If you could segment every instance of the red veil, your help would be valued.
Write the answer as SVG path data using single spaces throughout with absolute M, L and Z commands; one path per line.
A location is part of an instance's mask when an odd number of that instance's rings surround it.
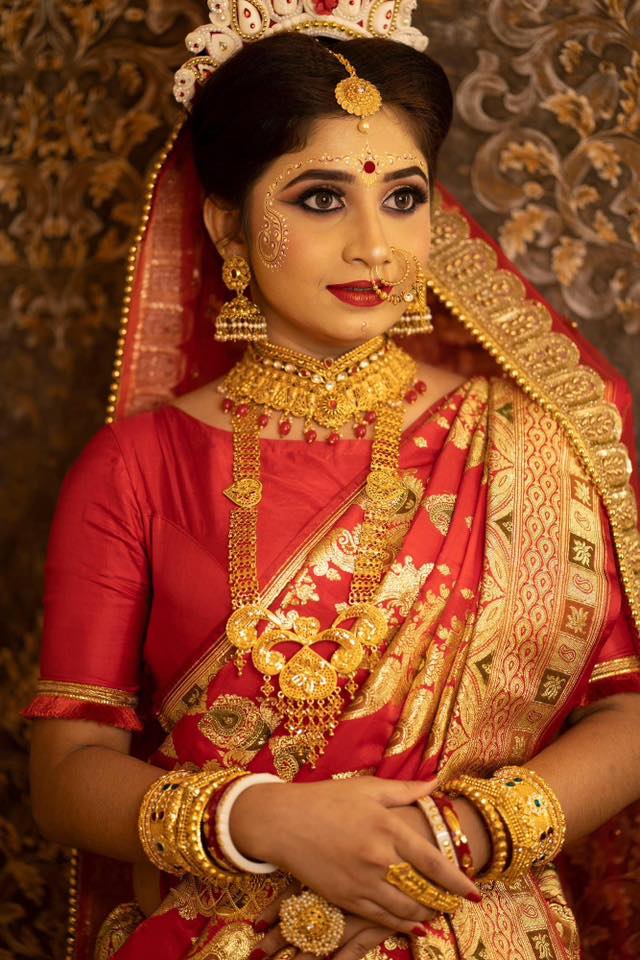
M 566 319 L 556 314 L 448 193 L 441 187 L 433 222 L 432 251 L 428 271 L 436 334 L 415 339 L 410 348 L 423 358 L 466 374 L 500 372 L 511 378 L 563 426 L 585 468 L 597 486 L 609 514 L 630 619 L 640 626 L 640 538 L 637 528 L 636 493 L 630 483 L 633 450 L 630 393 L 624 381 Z M 116 353 L 114 384 L 109 398 L 108 421 L 159 405 L 206 382 L 228 369 L 238 356 L 237 349 L 215 342 L 211 327 L 225 297 L 220 260 L 204 228 L 202 217 L 203 196 L 192 160 L 189 120 L 179 122 L 155 167 L 148 189 L 142 223 L 130 256 L 122 325 Z M 611 956 L 630 959 L 640 954 L 640 890 L 631 873 L 639 867 L 640 805 L 624 812 L 565 858 L 565 871 L 582 934 L 585 956 L 602 959 L 604 937 L 611 946 Z M 101 916 L 114 886 L 114 872 L 103 873 L 98 858 L 82 858 L 82 887 L 92 892 L 80 898 L 75 957 L 86 957 L 89 930 Z M 593 678 L 589 691 L 592 699 L 627 690 L 640 690 L 640 663 L 637 658 L 617 658 L 613 650 L 610 669 Z M 120 902 L 124 893 L 121 887 L 114 892 Z

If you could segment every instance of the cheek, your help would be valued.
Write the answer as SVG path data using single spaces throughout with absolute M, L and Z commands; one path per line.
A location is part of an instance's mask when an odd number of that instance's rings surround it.
M 274 206 L 269 195 L 267 195 L 257 218 L 258 227 L 256 235 L 256 252 L 258 257 L 268 269 L 278 269 L 282 267 L 286 257 L 289 244 L 289 228 L 288 219 L 278 210 Z

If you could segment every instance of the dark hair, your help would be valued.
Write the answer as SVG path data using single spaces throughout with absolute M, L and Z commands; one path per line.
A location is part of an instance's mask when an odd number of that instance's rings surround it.
M 396 41 L 358 38 L 349 42 L 325 40 L 320 43 L 308 36 L 290 33 L 276 35 L 246 46 L 222 65 L 197 92 L 191 118 L 195 164 L 206 195 L 213 195 L 235 207 L 242 208 L 251 187 L 274 158 L 303 148 L 312 123 L 322 117 L 345 115 L 335 101 L 334 86 L 347 75 L 342 65 L 327 52 L 326 45 L 345 53 L 359 75 L 377 85 L 385 105 L 402 110 L 427 161 L 430 177 L 434 178 L 438 151 L 450 127 L 452 112 L 452 92 L 443 69 L 428 56 Z

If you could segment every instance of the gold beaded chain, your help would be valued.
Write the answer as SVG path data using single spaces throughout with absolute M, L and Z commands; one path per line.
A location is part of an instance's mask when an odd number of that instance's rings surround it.
M 371 602 L 388 558 L 388 521 L 402 506 L 408 494 L 399 471 L 399 455 L 404 413 L 401 399 L 415 378 L 416 364 L 404 351 L 380 337 L 328 366 L 322 363 L 299 355 L 270 344 L 251 347 L 225 380 L 224 394 L 234 405 L 225 407 L 231 415 L 233 438 L 233 483 L 223 492 L 233 503 L 229 532 L 229 578 L 233 611 L 227 624 L 227 637 L 236 651 L 237 671 L 243 671 L 247 654 L 264 678 L 262 694 L 279 713 L 290 735 L 304 738 L 300 744 L 310 764 L 315 765 L 335 727 L 343 706 L 338 677 L 345 677 L 347 693 L 353 696 L 357 689 L 355 676 L 359 668 L 371 668 L 388 628 L 384 614 Z M 327 630 L 314 617 L 298 617 L 292 628 L 285 628 L 269 609 L 261 605 L 257 568 L 257 521 L 262 492 L 259 436 L 265 405 L 287 416 L 300 416 L 332 427 L 370 412 L 374 429 L 370 469 L 366 484 L 366 504 L 348 603 Z M 329 660 L 322 658 L 311 648 L 324 639 L 339 646 Z M 300 648 L 288 661 L 277 648 L 280 643 L 293 643 Z M 336 399 L 336 407 L 323 407 L 327 395 Z M 272 679 L 278 675 L 280 689 L 276 696 Z M 258 623 L 267 625 L 259 635 Z

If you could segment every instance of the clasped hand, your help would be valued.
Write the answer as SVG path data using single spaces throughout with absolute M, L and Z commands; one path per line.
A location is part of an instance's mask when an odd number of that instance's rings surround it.
M 275 863 L 297 880 L 343 910 L 348 917 L 344 945 L 335 955 L 336 960 L 355 960 L 392 933 L 419 934 L 421 925 L 432 919 L 434 914 L 385 880 L 389 865 L 405 861 L 434 883 L 460 896 L 477 895 L 476 886 L 441 854 L 421 813 L 412 804 L 438 787 L 436 782 L 397 781 L 361 776 L 351 780 L 279 785 L 258 785 L 242 793 L 233 809 L 230 828 L 236 845 L 246 856 Z M 285 945 L 276 926 L 258 946 L 268 957 Z M 263 913 L 262 922 L 276 923 L 279 902 Z M 348 948 L 355 941 L 360 953 Z

